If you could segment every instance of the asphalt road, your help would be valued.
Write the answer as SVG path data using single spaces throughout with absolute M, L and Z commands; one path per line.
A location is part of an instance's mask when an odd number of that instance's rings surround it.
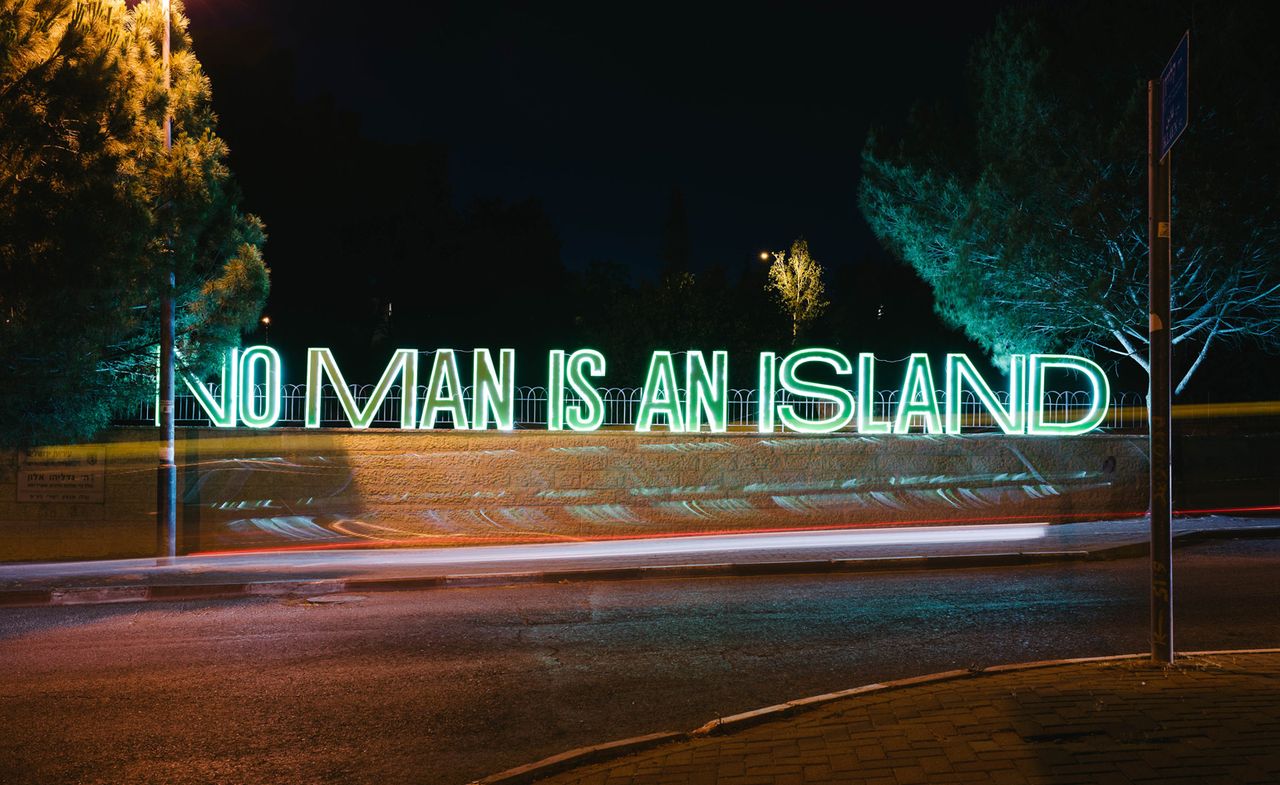
M 576 746 L 659 730 L 687 729 L 720 715 L 858 684 L 973 665 L 1138 651 L 1146 649 L 1145 559 L 1012 569 L 793 577 L 585 583 L 379 594 L 345 603 L 261 600 L 0 610 L 0 783 L 459 783 Z M 1280 540 L 1249 540 L 1199 545 L 1178 550 L 1178 647 L 1183 650 L 1280 646 Z

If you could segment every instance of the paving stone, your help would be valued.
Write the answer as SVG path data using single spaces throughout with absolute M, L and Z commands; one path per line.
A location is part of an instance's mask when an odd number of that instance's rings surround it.
M 1280 782 L 1280 652 L 1184 658 L 1170 670 L 1142 661 L 1078 664 L 984 674 L 846 698 L 773 722 L 661 747 L 575 769 L 540 781 L 557 785 L 820 785 L 827 782 L 843 785 L 990 782 L 998 785 L 1176 783 Z

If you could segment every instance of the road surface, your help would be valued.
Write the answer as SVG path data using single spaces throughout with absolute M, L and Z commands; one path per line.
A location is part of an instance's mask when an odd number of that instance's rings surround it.
M 1147 560 L 1129 560 L 1020 568 L 789 577 L 611 582 L 387 593 L 320 605 L 292 599 L 2 609 L 0 618 L 0 783 L 27 783 L 460 783 L 573 747 L 658 730 L 684 730 L 725 714 L 858 684 L 973 665 L 1145 650 Z M 1247 540 L 1194 545 L 1178 551 L 1178 644 L 1181 650 L 1280 646 L 1280 540 Z

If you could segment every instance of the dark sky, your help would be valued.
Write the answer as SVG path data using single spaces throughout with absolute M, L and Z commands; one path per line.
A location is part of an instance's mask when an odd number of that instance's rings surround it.
M 358 117 L 362 134 L 389 142 L 432 142 L 446 148 L 453 199 L 461 205 L 476 196 L 540 199 L 560 235 L 564 264 L 579 269 L 591 260 L 615 260 L 648 274 L 657 269 L 662 225 L 673 186 L 682 189 L 687 207 L 695 268 L 718 262 L 734 268 L 764 248 L 782 248 L 799 235 L 808 237 L 814 255 L 828 265 L 855 262 L 878 251 L 856 208 L 859 151 L 871 123 L 898 120 L 913 101 L 962 92 L 966 51 L 1005 3 L 977 0 L 940 3 L 797 3 L 693 5 L 415 2 L 335 5 L 287 0 L 187 0 L 196 46 L 214 80 L 215 99 L 226 120 L 227 92 L 242 89 L 218 62 L 238 53 L 226 44 L 242 34 L 288 53 L 296 65 L 295 93 L 302 100 L 326 95 Z

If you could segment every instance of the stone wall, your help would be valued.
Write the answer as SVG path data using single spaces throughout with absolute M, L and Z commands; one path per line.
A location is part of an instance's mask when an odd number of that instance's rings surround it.
M 1146 446 L 1144 437 L 1100 434 L 1054 440 L 992 435 L 936 436 L 681 434 L 600 431 L 596 433 L 307 430 L 179 429 L 178 439 L 180 526 L 186 551 L 347 542 L 449 544 L 800 527 L 1003 520 L 1065 520 L 1136 512 L 1146 508 Z M 69 493 L 79 501 L 32 501 L 31 463 L 0 453 L 0 560 L 136 556 L 154 553 L 155 429 L 125 428 L 110 430 L 94 449 L 102 462 L 97 481 L 86 471 L 85 487 Z

